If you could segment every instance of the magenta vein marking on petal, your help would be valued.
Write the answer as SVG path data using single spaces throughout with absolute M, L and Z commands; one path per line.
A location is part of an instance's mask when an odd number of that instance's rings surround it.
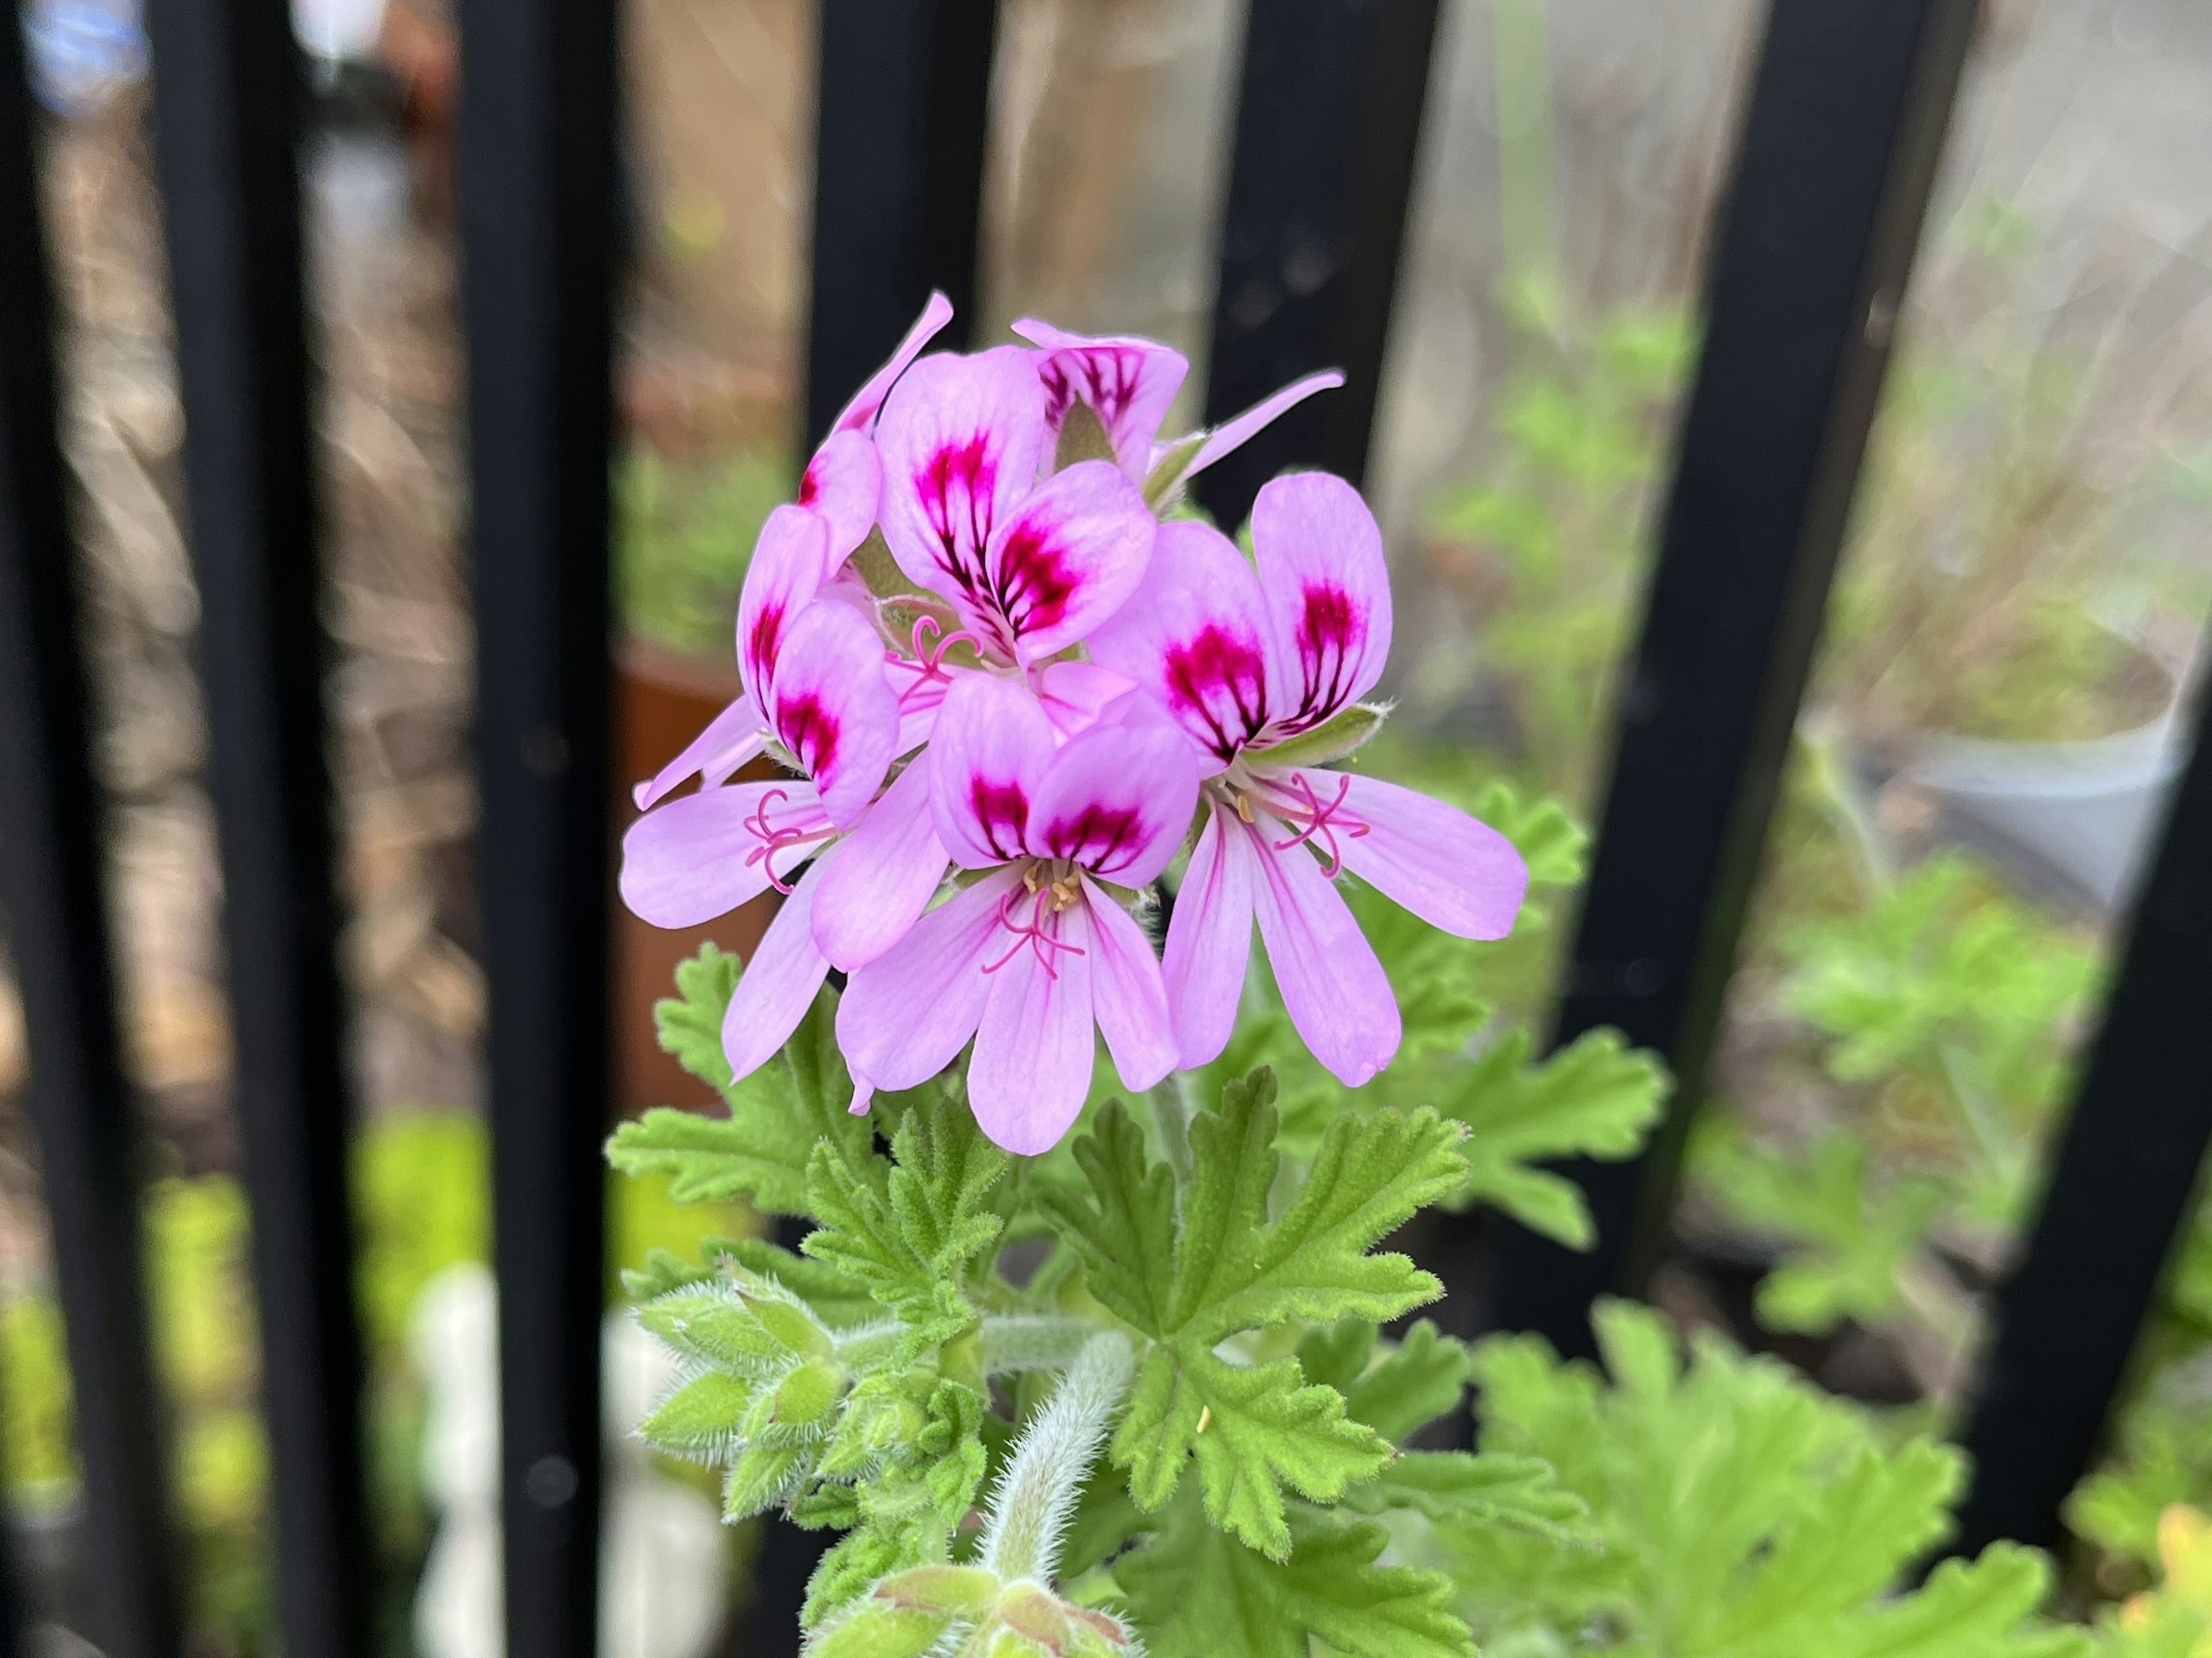
M 1340 774 L 1339 786 L 1332 800 L 1322 802 L 1304 774 L 1292 772 L 1289 778 L 1290 789 L 1301 798 L 1288 804 L 1272 799 L 1269 806 L 1295 823 L 1304 818 L 1304 827 L 1289 840 L 1273 843 L 1275 850 L 1285 851 L 1319 837 L 1325 850 L 1325 874 L 1332 879 L 1341 872 L 1341 853 L 1336 841 L 1336 818 L 1344 817 L 1343 830 L 1349 838 L 1362 838 L 1370 833 L 1371 826 L 1343 811 L 1352 779 L 1348 774 Z
M 834 766 L 840 746 L 841 725 L 837 718 L 814 694 L 807 693 L 777 705 L 777 732 L 789 751 L 802 762 L 810 774 L 820 778 Z
M 981 559 L 991 528 L 983 517 L 981 502 L 988 497 L 995 482 L 996 461 L 990 451 L 988 434 L 979 432 L 960 443 L 947 443 L 933 452 L 913 481 L 938 544 L 940 566 L 968 593 L 974 594 L 982 581 Z M 972 568 L 962 555 L 962 538 L 955 525 L 952 496 L 956 485 L 965 495 L 966 544 L 975 563 Z
M 1022 523 L 1010 535 L 1000 557 L 994 599 L 999 611 L 1017 635 L 1042 631 L 1058 625 L 1065 617 L 1072 600 L 1083 590 L 1084 580 L 1068 569 L 1060 550 L 1053 544 L 1049 531 L 1032 523 Z
M 1048 827 L 1041 839 L 1041 849 L 1053 856 L 1080 863 L 1095 872 L 1106 873 L 1109 864 L 1127 861 L 1123 855 L 1133 847 L 1144 827 L 1141 813 L 1133 808 L 1108 806 L 1089 802 L 1071 817 L 1057 819 Z
M 1016 937 L 1016 942 L 1002 957 L 981 968 L 985 974 L 995 973 L 1011 963 L 1025 946 L 1033 949 L 1048 977 L 1057 980 L 1057 969 L 1049 952 L 1055 950 L 1076 956 L 1086 954 L 1084 950 L 1049 934 L 1042 929 L 1047 907 L 1052 899 L 1051 889 L 1041 886 L 1033 895 L 1033 913 L 1027 924 L 1017 926 L 1009 912 L 1024 895 L 1010 890 L 1001 900 L 997 920 Z
M 1266 723 L 1264 658 L 1255 642 L 1237 636 L 1218 623 L 1209 623 L 1189 641 L 1170 647 L 1164 655 L 1164 688 L 1171 708 L 1201 720 L 1212 734 L 1211 748 L 1223 760 L 1232 759 L 1238 749 L 1258 734 Z M 1224 717 L 1216 697 L 1224 693 L 1235 715 L 1234 728 Z
M 996 780 L 976 774 L 970 780 L 969 804 L 992 853 L 1001 860 L 1013 859 L 1024 851 L 1023 836 L 1029 812 L 1029 799 L 1018 780 Z M 1001 842 L 1001 830 L 1006 835 Z
M 1296 629 L 1296 642 L 1301 662 L 1304 694 L 1297 730 L 1334 714 L 1347 697 L 1353 657 L 1365 634 L 1364 621 L 1352 596 L 1334 583 L 1313 583 L 1304 587 L 1302 613 Z

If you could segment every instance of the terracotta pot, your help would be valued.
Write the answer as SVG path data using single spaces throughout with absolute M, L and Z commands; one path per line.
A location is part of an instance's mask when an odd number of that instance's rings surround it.
M 699 1106 L 714 1102 L 713 1091 L 684 1072 L 657 1043 L 653 1004 L 672 993 L 674 968 L 709 940 L 741 955 L 750 955 L 774 914 L 776 895 L 770 893 L 713 922 L 690 929 L 664 930 L 643 922 L 617 905 L 614 926 L 613 1000 L 616 1100 L 626 1116 L 654 1105 Z M 671 761 L 739 691 L 734 668 L 700 663 L 641 642 L 627 641 L 617 651 L 615 822 L 623 830 L 640 816 L 630 798 L 631 786 Z

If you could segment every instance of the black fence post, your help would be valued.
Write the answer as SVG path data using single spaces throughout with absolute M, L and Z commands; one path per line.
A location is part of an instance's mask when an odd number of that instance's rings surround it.
M 1196 480 L 1199 500 L 1225 526 L 1242 523 L 1260 486 L 1288 465 L 1317 465 L 1359 483 L 1365 474 L 1414 171 L 1438 11 L 1437 0 L 1270 0 L 1249 6 L 1205 401 L 1208 424 L 1229 418 L 1300 375 L 1335 367 L 1346 373 L 1344 387 L 1301 404 Z
M 610 586 L 611 312 L 615 261 L 616 13 L 612 0 L 463 0 L 459 185 L 467 341 L 478 684 L 477 756 L 483 804 L 477 850 L 490 996 L 488 1045 L 500 1327 L 507 1651 L 511 1658 L 586 1658 L 595 1647 L 601 1475 L 599 1332 L 605 1297 L 603 1141 L 610 1116 L 608 974 L 612 859 L 610 764 Z
M 33 1061 L 28 1096 L 55 1241 L 85 1488 L 82 1555 L 94 1588 L 86 1633 L 112 1658 L 167 1658 L 179 1649 L 168 1541 L 164 1448 L 149 1354 L 137 1222 L 143 1162 L 124 1076 L 106 920 L 101 894 L 98 792 L 89 768 L 82 614 L 67 529 L 51 344 L 53 320 L 21 33 L 0 26 L 0 881 Z M 0 1616 L 0 1651 L 14 1651 L 18 1631 L 12 1607 Z M 0 1594 L 15 1594 L 0 1570 Z
M 1968 1553 L 2000 1537 L 2052 1545 L 2062 1537 L 2061 1503 L 2089 1467 L 2169 1256 L 2188 1229 L 2212 1127 L 2212 743 L 2200 708 L 2194 755 L 2171 805 L 2159 850 L 2135 904 L 2130 937 L 2050 1170 L 2038 1218 L 2019 1269 L 2002 1289 L 1977 1406 L 1965 1439 L 1975 1473 L 1954 1547 Z
M 273 1529 L 283 1643 L 291 1658 L 353 1658 L 367 1650 L 370 1592 L 361 1446 L 361 1357 L 351 1296 L 354 1262 L 346 1151 L 352 1114 L 337 966 L 317 507 L 304 316 L 297 157 L 306 94 L 285 0 L 150 0 L 147 17 L 155 65 L 155 118 L 185 416 L 190 536 L 203 608 L 198 651 L 210 725 L 212 793 L 220 823 L 225 938 L 263 1349 L 262 1395 L 275 1455 Z
M 1639 1287 L 1662 1243 L 1688 1120 L 1697 1103 L 1845 524 L 1900 302 L 1977 17 L 1977 0 L 1774 0 L 1711 270 L 1705 343 L 1679 440 L 1676 468 L 1636 658 L 1623 680 L 1613 773 L 1554 1042 L 1609 1025 L 1668 1060 L 1678 1082 L 1668 1121 L 1639 1161 L 1573 1165 L 1598 1223 L 1596 1249 L 1581 1255 L 1514 1226 L 1502 1235 L 1499 1323 L 1542 1333 L 1566 1351 L 1589 1351 L 1588 1306 L 1601 1293 Z
M 838 410 L 891 351 L 936 288 L 956 307 L 954 320 L 935 343 L 958 349 L 970 339 L 976 288 L 977 236 L 990 88 L 999 9 L 997 0 L 821 0 L 815 187 L 805 433 L 809 446 L 820 441 Z

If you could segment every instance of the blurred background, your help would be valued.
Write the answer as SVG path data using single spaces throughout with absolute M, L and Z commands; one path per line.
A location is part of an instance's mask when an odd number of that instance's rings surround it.
M 2212 12 L 2192 0 L 1995 0 L 1985 9 L 1890 374 L 1657 1298 L 1680 1319 L 1780 1352 L 1830 1388 L 1946 1420 L 1970 1383 L 1983 1305 L 2015 1246 L 2037 1160 L 2096 1005 L 2115 919 L 2181 755 L 2174 724 L 2212 592 Z M 465 520 L 451 172 L 457 75 L 453 29 L 440 0 L 294 0 L 316 85 L 304 179 L 331 531 L 326 609 L 356 1050 L 359 1289 L 369 1348 L 380 1651 L 493 1658 L 479 1611 L 495 1593 L 471 627 L 458 528 Z M 1760 10 L 1751 0 L 1447 0 L 1376 440 L 1401 623 L 1389 765 L 1455 785 L 1499 775 L 1558 793 L 1587 820 L 1602 780 L 1614 663 L 1632 639 L 1674 416 L 1695 359 L 1695 301 Z M 264 1437 L 194 645 L 198 599 L 179 531 L 180 416 L 134 0 L 27 0 L 63 307 L 66 452 L 94 580 L 99 762 L 134 1081 L 149 1103 L 164 1167 L 148 1221 L 158 1359 L 178 1419 L 194 1648 L 210 1657 L 268 1652 L 274 1643 Z M 649 774 L 735 692 L 731 618 L 755 531 L 795 477 L 814 138 L 814 8 L 808 0 L 631 0 L 622 206 L 630 240 L 617 367 L 623 439 L 617 481 L 620 775 Z M 1026 313 L 1083 331 L 1145 332 L 1204 360 L 1243 9 L 1228 0 L 1006 0 L 992 88 L 978 341 Z M 18 1102 L 27 1063 L 13 987 L 0 981 L 0 1479 L 42 1616 L 70 1621 L 77 1488 L 64 1357 L 35 1156 Z M 2165 1502 L 2212 1497 L 2212 1222 L 2167 1289 L 2155 1341 L 2107 1467 L 2069 1509 L 2079 1592 L 2118 1596 L 2143 1582 Z M 743 1598 L 748 1535 L 722 1532 L 695 1473 L 625 1454 L 610 1486 L 623 1658 L 690 1658 L 716 1649 Z M 653 1048 L 649 1009 L 707 936 L 744 948 L 764 922 L 744 914 L 695 936 L 620 923 L 616 1005 L 620 1106 L 703 1105 L 708 1096 Z M 647 1181 L 611 1186 L 610 1297 L 616 1268 L 749 1217 L 681 1209 Z M 1502 1020 L 1540 1025 L 1553 996 L 1555 926 L 1500 957 Z M 651 1388 L 647 1362 L 611 1339 L 609 1418 Z M 648 1559 L 683 1560 L 696 1605 L 655 1586 Z

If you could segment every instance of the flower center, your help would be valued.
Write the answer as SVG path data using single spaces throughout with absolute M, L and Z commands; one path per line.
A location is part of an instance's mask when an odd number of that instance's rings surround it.
M 1023 869 L 1020 890 L 1010 890 L 1001 901 L 997 920 L 1015 939 L 1004 956 L 981 969 L 987 974 L 996 972 L 1018 957 L 1025 948 L 1032 950 L 1048 977 L 1057 978 L 1056 952 L 1081 957 L 1085 950 L 1057 937 L 1057 917 L 1084 897 L 1079 878 L 1067 860 L 1031 860 Z
M 1294 831 L 1288 839 L 1270 843 L 1280 852 L 1310 842 L 1324 856 L 1324 873 L 1332 879 L 1341 872 L 1342 860 L 1338 835 L 1354 840 L 1369 835 L 1371 826 L 1346 810 L 1351 775 L 1339 772 L 1333 793 L 1325 799 L 1304 772 L 1263 773 L 1238 763 L 1207 786 L 1224 803 L 1232 805 L 1243 823 L 1256 826 L 1255 810 L 1263 810 Z

